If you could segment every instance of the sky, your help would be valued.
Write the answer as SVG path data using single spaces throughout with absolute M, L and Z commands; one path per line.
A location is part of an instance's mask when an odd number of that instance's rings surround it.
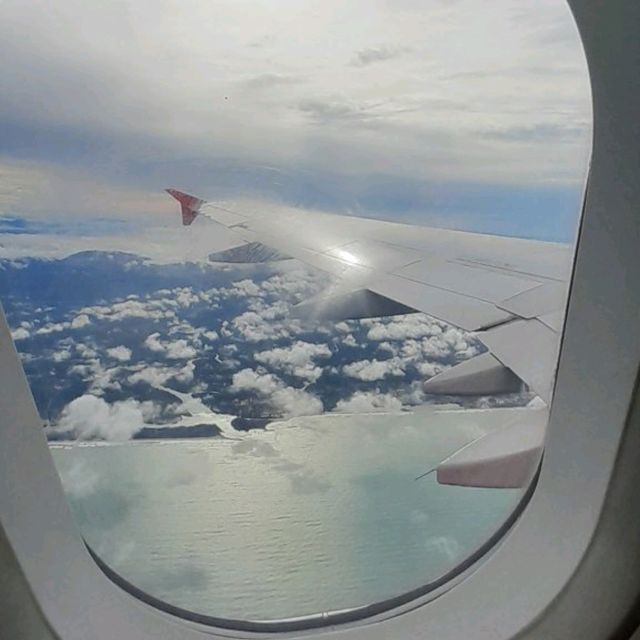
M 18 251 L 45 254 L 53 248 L 64 253 L 82 245 L 79 239 L 113 249 L 137 245 L 142 253 L 170 240 L 176 224 L 176 206 L 162 190 L 170 185 L 210 200 L 244 196 L 354 215 L 570 242 L 575 232 L 589 156 L 591 120 L 590 93 L 586 64 L 574 21 L 563 0 L 211 0 L 111 2 L 4 0 L 0 6 L 0 256 Z M 202 230 L 206 238 L 218 237 L 213 230 Z

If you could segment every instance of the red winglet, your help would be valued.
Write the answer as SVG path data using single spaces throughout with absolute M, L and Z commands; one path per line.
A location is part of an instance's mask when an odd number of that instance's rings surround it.
M 166 191 L 180 203 L 181 207 L 183 225 L 190 225 L 197 216 L 200 208 L 205 202 L 205 201 L 174 189 L 166 189 Z

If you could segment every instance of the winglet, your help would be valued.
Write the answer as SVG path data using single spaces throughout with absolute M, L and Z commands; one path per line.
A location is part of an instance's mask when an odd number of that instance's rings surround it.
M 190 195 L 174 189 L 167 189 L 165 190 L 181 204 L 182 221 L 185 226 L 190 225 L 198 215 L 200 208 L 205 202 L 205 201 Z

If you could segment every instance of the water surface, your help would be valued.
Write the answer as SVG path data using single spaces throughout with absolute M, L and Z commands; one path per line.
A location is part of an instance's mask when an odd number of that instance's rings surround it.
M 476 437 L 495 427 L 495 412 L 428 410 L 421 412 L 377 415 L 338 415 L 298 418 L 245 433 L 226 429 L 224 438 L 128 442 L 120 444 L 76 444 L 51 447 L 76 519 L 88 544 L 116 571 L 134 585 L 171 604 L 210 616 L 250 619 L 278 619 L 360 606 L 395 596 L 439 577 L 475 550 L 502 524 L 520 499 L 521 491 L 439 486 L 433 473 L 420 481 L 415 478 Z M 516 417 L 528 409 L 500 409 L 501 415 Z

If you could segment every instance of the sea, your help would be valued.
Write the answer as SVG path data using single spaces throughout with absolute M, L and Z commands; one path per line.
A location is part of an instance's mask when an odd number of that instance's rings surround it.
M 496 411 L 513 419 L 532 409 L 466 410 L 427 407 L 412 412 L 348 415 L 331 414 L 270 423 L 265 429 L 235 431 L 227 418 L 208 416 L 224 427 L 219 437 L 172 440 L 141 440 L 116 443 L 76 442 L 50 446 L 76 522 L 87 544 L 108 566 L 130 583 L 166 603 L 207 616 L 249 620 L 277 620 L 348 609 L 378 602 L 432 582 L 465 560 L 501 526 L 521 501 L 522 490 L 465 488 L 439 485 L 434 472 L 416 480 L 462 447 L 497 427 Z

